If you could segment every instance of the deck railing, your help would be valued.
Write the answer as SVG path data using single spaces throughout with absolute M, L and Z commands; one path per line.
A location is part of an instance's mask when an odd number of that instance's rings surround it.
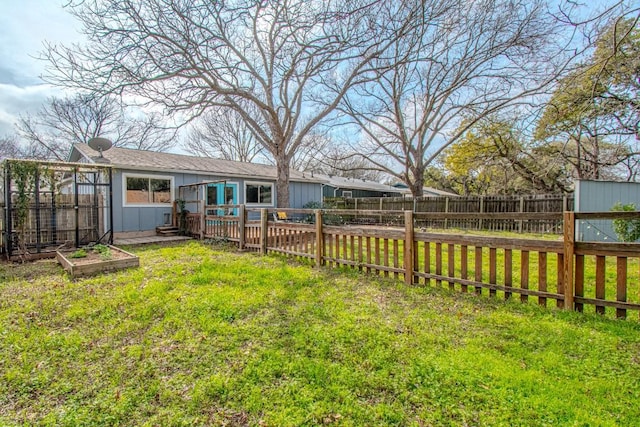
M 235 205 L 238 215 L 201 216 L 202 238 L 227 240 L 237 243 L 240 249 L 267 253 L 272 252 L 311 260 L 318 266 L 353 268 L 372 274 L 402 278 L 406 283 L 441 286 L 460 291 L 505 298 L 517 296 L 524 302 L 533 299 L 540 305 L 553 305 L 582 312 L 587 306 L 593 306 L 595 311 L 602 314 L 614 309 L 616 317 L 625 318 L 628 310 L 640 311 L 640 243 L 575 242 L 575 220 L 586 219 L 640 219 L 640 212 L 622 213 L 589 213 L 485 214 L 483 218 L 519 221 L 557 220 L 563 222 L 563 237 L 517 238 L 466 233 L 434 233 L 421 226 L 425 217 L 444 214 L 416 213 L 409 211 L 366 211 L 277 209 L 286 212 L 290 221 L 280 221 L 273 217 L 275 210 L 250 209 Z M 474 214 L 448 214 L 448 219 L 458 220 Z

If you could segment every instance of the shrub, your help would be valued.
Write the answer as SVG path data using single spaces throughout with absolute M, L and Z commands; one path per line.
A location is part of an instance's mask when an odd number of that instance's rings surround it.
M 640 239 L 640 219 L 616 219 L 612 221 L 613 229 L 617 236 L 619 241 L 624 242 L 634 242 Z M 622 204 L 618 201 L 611 209 L 611 211 L 624 212 L 632 212 L 637 210 L 635 204 Z

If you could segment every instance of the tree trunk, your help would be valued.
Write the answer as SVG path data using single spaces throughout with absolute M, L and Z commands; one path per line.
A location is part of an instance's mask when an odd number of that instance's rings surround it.
M 413 182 L 408 183 L 413 197 L 423 197 L 424 177 L 424 170 L 414 170 Z
M 277 176 L 275 189 L 276 189 L 277 208 L 286 208 L 290 207 L 289 193 L 290 165 L 289 159 L 284 156 L 278 156 L 276 159 Z

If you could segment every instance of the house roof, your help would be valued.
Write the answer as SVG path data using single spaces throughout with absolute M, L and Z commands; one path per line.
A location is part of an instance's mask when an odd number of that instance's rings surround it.
M 459 197 L 459 195 L 454 193 L 425 186 L 423 189 L 423 196 L 440 196 Z M 396 190 L 400 191 L 405 194 L 411 194 L 411 192 L 408 188 L 406 184 L 399 182 L 392 185 Z
M 403 193 L 402 189 L 395 188 L 389 185 L 378 183 L 378 182 L 361 179 L 324 175 L 315 175 L 322 179 L 328 185 L 337 188 L 346 190 L 351 189 L 374 191 L 393 193 Z
M 168 172 L 192 172 L 227 177 L 276 180 L 277 174 L 276 166 L 266 165 L 178 154 L 157 152 L 116 147 L 103 152 L 101 157 L 99 152 L 84 144 L 74 144 L 69 161 L 85 161 L 91 163 L 107 164 L 122 169 L 131 169 L 145 171 Z M 300 182 L 323 182 L 323 180 L 292 169 L 290 173 L 290 180 Z
M 423 196 L 431 196 L 429 195 L 440 196 L 459 197 L 459 195 L 454 193 L 429 187 L 423 187 Z

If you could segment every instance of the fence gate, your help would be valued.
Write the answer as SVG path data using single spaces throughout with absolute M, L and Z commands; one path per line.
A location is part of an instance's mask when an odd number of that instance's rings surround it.
M 93 242 L 112 243 L 112 175 L 110 166 L 14 160 L 7 160 L 2 164 L 3 184 L 2 198 L 0 204 L 3 209 L 3 216 L 0 225 L 2 233 L 0 249 L 6 257 L 23 256 L 27 254 L 52 252 L 61 245 L 78 247 Z

